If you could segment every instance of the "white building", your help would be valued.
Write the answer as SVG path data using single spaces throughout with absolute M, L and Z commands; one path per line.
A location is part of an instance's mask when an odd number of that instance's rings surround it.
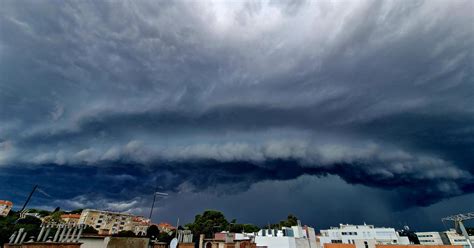
M 441 234 L 438 232 L 416 232 L 416 234 L 419 240 L 421 245 L 442 245 L 446 243 L 444 241 L 443 243 L 443 238 L 441 237 L 442 233 Z
M 255 237 L 255 242 L 257 247 L 278 248 L 317 248 L 316 239 L 314 228 L 308 227 L 307 226 L 303 227 L 299 225 L 300 226 L 285 227 L 280 230 L 272 229 L 263 229 L 259 231 Z
M 468 246 L 468 244 L 464 236 L 457 233 L 456 232 L 455 230 L 451 229 L 452 230 L 441 232 L 416 232 L 416 234 L 420 242 L 420 244 L 429 245 L 459 245 Z M 470 236 L 470 240 L 474 243 L 474 236 Z
M 324 244 L 329 243 L 336 243 L 355 244 L 356 248 L 375 248 L 375 244 L 398 244 L 403 245 L 410 244 L 408 237 L 400 236 L 397 231 L 393 228 L 384 228 L 386 227 L 377 228 L 372 225 L 360 225 L 340 224 L 340 227 L 332 227 L 327 230 L 321 230 L 320 243 L 321 247 L 324 247 Z

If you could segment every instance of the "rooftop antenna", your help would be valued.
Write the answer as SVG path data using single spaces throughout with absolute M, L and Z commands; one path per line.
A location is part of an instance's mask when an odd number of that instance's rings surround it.
M 176 230 L 175 234 L 175 238 L 177 238 L 178 233 L 179 221 L 179 216 L 177 219 L 176 229 L 174 230 Z
M 470 212 L 472 213 L 460 214 L 459 214 L 442 218 L 442 222 L 444 223 L 444 221 L 453 221 L 455 225 L 455 227 L 459 227 L 459 228 L 461 231 L 467 242 L 469 247 L 472 248 L 473 248 L 473 246 L 472 241 L 471 241 L 469 236 L 463 223 L 463 221 L 468 220 L 474 219 L 474 212 Z
M 149 218 L 151 222 L 151 220 L 153 211 L 156 199 L 157 194 L 159 196 L 168 196 L 168 194 L 166 193 L 161 192 L 157 192 L 158 187 L 156 187 L 154 192 L 153 195 L 153 199 L 152 206 L 151 206 Z
M 19 212 L 21 212 L 25 209 L 31 198 L 33 194 L 36 190 L 38 187 L 38 185 L 35 185 L 29 195 L 26 201 L 23 206 Z

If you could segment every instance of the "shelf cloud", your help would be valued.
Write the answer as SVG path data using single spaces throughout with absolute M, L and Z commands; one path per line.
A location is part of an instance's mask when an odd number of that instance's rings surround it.
M 470 196 L 474 191 L 474 39 L 473 1 L 363 1 L 359 2 L 313 1 L 171 2 L 166 1 L 70 2 L 44 2 L 4 1 L 0 13 L 0 179 L 15 182 L 41 183 L 52 188 L 47 179 L 52 176 L 65 178 L 54 182 L 67 190 L 50 194 L 69 207 L 99 207 L 142 211 L 144 188 L 157 183 L 170 192 L 203 192 L 225 196 L 228 201 L 260 184 L 285 183 L 311 178 L 339 177 L 335 182 L 394 192 L 389 199 L 380 198 L 392 212 L 407 208 L 424 208 L 457 197 Z M 89 177 L 97 181 L 82 191 L 76 187 Z M 0 196 L 22 198 L 9 188 L 0 191 Z M 36 175 L 36 180 L 26 179 L 27 175 Z M 267 221 L 264 216 L 258 222 Z

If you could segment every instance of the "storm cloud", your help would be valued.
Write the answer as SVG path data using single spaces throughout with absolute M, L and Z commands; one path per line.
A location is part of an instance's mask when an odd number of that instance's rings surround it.
M 301 180 L 332 178 L 331 188 L 339 183 L 391 192 L 389 197 L 379 197 L 385 203 L 385 212 L 424 207 L 472 194 L 474 190 L 474 3 L 470 1 L 361 1 L 355 2 L 313 1 L 171 2 L 166 1 L 62 2 L 2 1 L 0 15 L 0 177 L 13 186 L 0 191 L 0 196 L 18 199 L 28 189 L 18 183 L 39 183 L 51 191 L 58 205 L 96 207 L 133 211 L 148 204 L 145 190 L 159 183 L 165 192 L 218 195 L 230 202 L 261 184 L 292 184 Z M 50 178 L 65 191 L 52 187 Z M 257 219 L 261 224 L 269 219 Z

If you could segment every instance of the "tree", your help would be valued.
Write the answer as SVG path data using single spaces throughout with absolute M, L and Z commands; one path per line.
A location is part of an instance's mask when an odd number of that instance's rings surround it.
M 31 236 L 38 236 L 40 229 L 41 220 L 31 216 L 26 216 L 26 218 L 18 220 L 19 216 L 18 213 L 10 212 L 9 216 L 4 217 L 0 217 L 0 247 L 5 243 L 7 243 L 10 236 L 21 228 L 24 228 L 24 231 L 27 232 L 28 237 Z
M 150 225 L 152 226 L 148 227 L 147 231 L 147 235 L 146 236 L 150 238 L 158 238 L 160 233 L 160 232 L 157 226 L 155 225 Z
M 250 233 L 257 232 L 261 229 L 257 226 L 252 224 L 239 224 L 238 223 L 230 225 L 229 230 L 231 232 L 239 233 L 243 231 L 243 232 Z
M 161 242 L 164 242 L 169 244 L 174 237 L 175 237 L 175 232 L 177 231 L 173 231 L 169 233 L 165 232 L 160 232 L 158 236 L 158 240 Z
M 223 231 L 228 229 L 229 223 L 226 219 L 223 213 L 218 211 L 212 210 L 207 210 L 201 215 L 199 214 L 195 216 L 194 222 L 186 225 L 192 232 L 196 236 L 194 237 L 199 237 L 200 234 L 204 234 L 208 238 L 213 238 L 214 233 Z
M 270 224 L 270 228 L 274 229 L 275 228 L 287 227 L 296 226 L 298 222 L 298 218 L 294 215 L 293 214 L 289 214 L 286 220 L 282 220 L 278 223 L 276 224 Z M 266 228 L 268 228 L 268 226 L 263 227 Z
M 136 235 L 133 231 L 127 230 L 125 231 L 121 231 L 117 234 L 116 234 L 112 236 L 119 237 L 136 237 Z

